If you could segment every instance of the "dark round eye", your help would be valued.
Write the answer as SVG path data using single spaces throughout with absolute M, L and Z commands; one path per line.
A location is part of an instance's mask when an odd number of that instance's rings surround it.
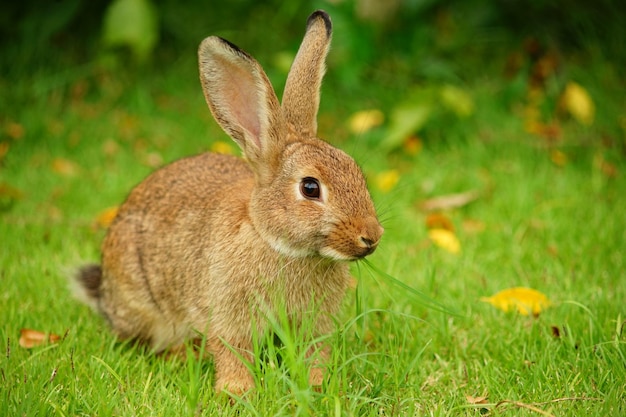
M 314 178 L 310 177 L 306 177 L 301 180 L 300 187 L 300 191 L 302 195 L 306 198 L 315 200 L 320 198 L 321 192 L 321 188 L 318 180 Z

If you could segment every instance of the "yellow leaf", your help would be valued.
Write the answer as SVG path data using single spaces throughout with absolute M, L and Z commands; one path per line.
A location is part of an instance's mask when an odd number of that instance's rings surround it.
M 549 299 L 542 293 L 534 289 L 522 287 L 516 287 L 503 290 L 490 297 L 483 297 L 479 300 L 489 303 L 495 307 L 506 312 L 515 309 L 521 314 L 526 316 L 530 314 L 536 316 L 551 305 Z
M 440 228 L 436 228 L 428 230 L 428 235 L 431 241 L 437 246 L 453 254 L 457 254 L 461 252 L 461 246 L 459 241 L 455 234 L 452 231 Z
M 381 125 L 384 121 L 384 115 L 381 110 L 376 109 L 367 110 L 359 111 L 355 113 L 350 117 L 348 121 L 348 125 L 350 130 L 353 134 L 362 134 L 376 127 Z
M 594 119 L 595 111 L 594 103 L 587 91 L 580 85 L 574 82 L 569 82 L 566 86 L 561 99 L 564 107 L 573 117 L 581 123 L 588 126 L 592 124 Z
M 375 182 L 377 186 L 381 191 L 386 193 L 395 187 L 399 180 L 400 176 L 399 172 L 396 170 L 387 170 L 389 171 L 384 171 L 378 174 L 375 179 Z
M 96 225 L 102 228 L 107 228 L 112 222 L 115 218 L 117 214 L 119 208 L 117 206 L 109 207 L 98 214 L 96 218 Z
M 220 154 L 233 154 L 233 150 L 231 146 L 227 143 L 222 141 L 216 141 L 218 142 L 214 142 L 211 146 L 211 151 Z
M 67 159 L 61 158 L 55 158 L 52 162 L 52 170 L 56 173 L 68 177 L 73 177 L 77 175 L 79 171 L 79 166 L 75 163 Z

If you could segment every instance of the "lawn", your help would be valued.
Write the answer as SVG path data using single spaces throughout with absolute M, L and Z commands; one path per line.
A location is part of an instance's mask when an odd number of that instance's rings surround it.
M 538 86 L 531 59 L 515 41 L 500 42 L 493 61 L 482 67 L 476 55 L 460 54 L 450 68 L 469 68 L 461 79 L 445 77 L 446 69 L 410 75 L 409 61 L 386 50 L 381 66 L 358 68 L 341 55 L 359 41 L 336 32 L 320 107 L 320 136 L 351 154 L 363 168 L 386 233 L 376 253 L 352 267 L 356 285 L 348 293 L 334 333 L 326 340 L 335 349 L 322 390 L 308 388 L 302 352 L 310 341 L 275 324 L 283 343 L 276 347 L 268 335 L 252 365 L 258 390 L 232 400 L 214 394 L 211 358 L 168 359 L 116 341 L 101 318 L 71 297 L 67 279 L 79 265 L 96 261 L 112 208 L 121 204 L 130 189 L 156 168 L 181 157 L 210 150 L 237 154 L 237 148 L 210 117 L 197 78 L 194 44 L 186 45 L 180 54 L 160 54 L 153 63 L 128 67 L 108 57 L 84 63 L 68 48 L 56 61 L 15 69 L 0 78 L 0 333 L 3 347 L 0 362 L 0 416 L 147 415 L 419 415 L 626 416 L 626 112 L 624 72 L 592 41 L 575 53 L 559 53 L 559 70 L 549 70 Z M 307 13 L 277 51 L 255 51 L 255 41 L 232 39 L 261 61 L 279 92 L 285 76 L 281 60 L 295 53 Z M 484 300 L 500 291 L 518 287 L 531 288 L 546 296 L 550 303 L 529 315 L 500 310 Z M 364 109 L 382 111 L 383 123 L 355 131 L 348 121 Z M 57 341 L 26 348 L 20 338 L 22 328 L 60 336 Z M 502 75 L 512 55 L 529 60 L 511 75 Z M 592 114 L 571 109 L 581 102 L 594 104 Z M 339 13 L 335 30 L 352 28 Z M 566 98 L 567 86 L 579 88 L 577 98 Z M 414 123 L 423 108 L 429 113 L 422 123 Z M 368 122 L 379 117 L 372 112 L 360 114 Z M 444 242 L 432 235 L 443 230 Z

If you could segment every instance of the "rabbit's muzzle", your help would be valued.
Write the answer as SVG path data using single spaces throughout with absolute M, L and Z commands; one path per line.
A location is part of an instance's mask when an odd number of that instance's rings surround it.
M 373 253 L 377 247 L 380 240 L 384 232 L 384 228 L 375 220 L 365 227 L 356 242 L 355 254 L 357 259 L 363 258 Z
M 384 230 L 376 218 L 372 218 L 359 225 L 352 222 L 345 223 L 335 229 L 327 238 L 327 244 L 321 249 L 320 253 L 325 256 L 338 260 L 347 260 L 351 261 L 361 259 L 369 255 L 375 251 L 383 234 Z

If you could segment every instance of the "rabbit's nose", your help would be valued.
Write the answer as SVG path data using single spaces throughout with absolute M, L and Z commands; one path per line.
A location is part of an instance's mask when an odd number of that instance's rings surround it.
M 359 238 L 359 243 L 362 248 L 365 249 L 364 256 L 371 254 L 376 248 L 385 229 L 376 221 L 375 223 L 373 222 L 369 225 L 364 230 Z
M 373 240 L 367 237 L 365 237 L 361 236 L 360 239 L 363 244 L 368 248 L 372 248 L 371 247 L 376 245 L 378 243 Z

